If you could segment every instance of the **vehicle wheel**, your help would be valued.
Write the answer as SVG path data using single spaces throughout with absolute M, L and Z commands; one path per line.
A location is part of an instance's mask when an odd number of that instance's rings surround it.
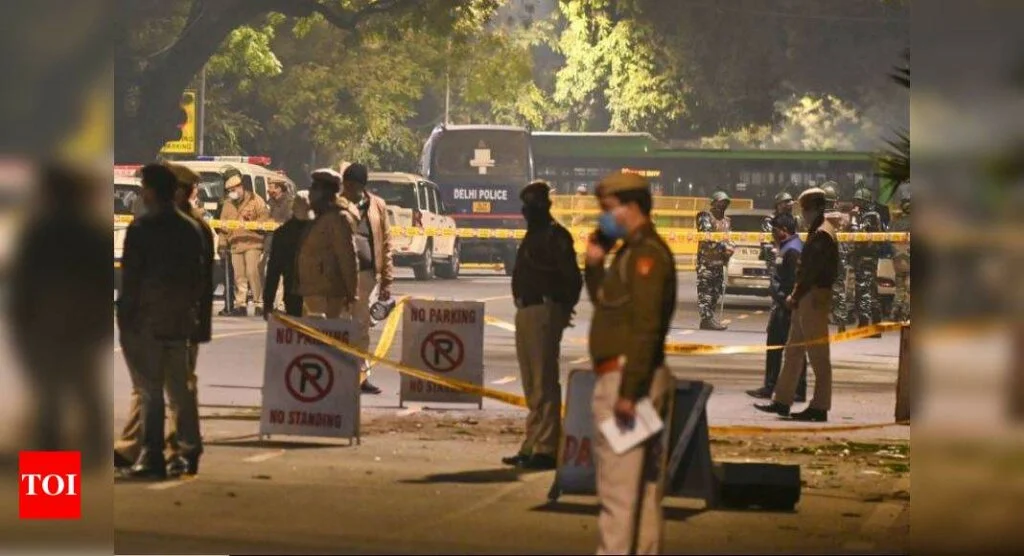
M 428 243 L 425 248 L 422 261 L 413 267 L 414 275 L 417 280 L 424 281 L 431 280 L 434 276 L 434 265 L 432 244 Z
M 457 279 L 459 275 L 461 263 L 460 256 L 460 247 L 458 243 L 456 243 L 453 248 L 453 252 L 448 262 L 438 265 L 437 270 L 437 275 L 442 278 L 447 279 Z

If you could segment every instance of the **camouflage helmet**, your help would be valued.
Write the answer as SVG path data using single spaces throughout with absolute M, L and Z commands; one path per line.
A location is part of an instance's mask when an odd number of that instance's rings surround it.
M 777 205 L 781 203 L 793 201 L 794 200 L 791 194 L 787 192 L 783 191 L 775 195 L 774 199 L 774 203 Z
M 869 202 L 873 202 L 873 194 L 869 189 L 865 188 L 860 188 L 855 192 L 854 196 L 854 200 L 859 201 Z
M 711 197 L 712 203 L 717 203 L 722 201 L 731 202 L 729 195 L 724 191 L 719 190 L 713 193 Z
M 834 181 L 829 180 L 822 185 L 821 189 L 825 194 L 826 200 L 830 202 L 834 202 L 838 200 L 838 184 Z

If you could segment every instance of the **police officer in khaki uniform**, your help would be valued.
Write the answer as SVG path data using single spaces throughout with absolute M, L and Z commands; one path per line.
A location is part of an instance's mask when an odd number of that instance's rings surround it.
M 587 248 L 585 281 L 594 309 L 589 341 L 590 352 L 597 376 L 593 401 L 595 431 L 600 423 L 613 416 L 623 426 L 632 426 L 637 401 L 649 396 L 657 409 L 663 410 L 674 379 L 665 364 L 664 343 L 676 304 L 677 280 L 672 252 L 656 231 L 650 217 L 652 198 L 648 180 L 633 174 L 616 173 L 602 179 L 596 191 L 603 212 L 599 218 L 599 230 L 591 236 Z M 666 436 L 660 435 L 622 454 L 615 454 L 602 434 L 596 434 L 595 439 L 598 496 L 601 509 L 598 520 L 600 538 L 598 554 L 657 554 L 661 547 L 663 479 Z M 623 241 L 609 268 L 604 267 L 605 257 L 618 239 Z
M 574 307 L 578 303 L 582 287 L 582 277 L 576 261 L 576 255 L 571 234 L 551 216 L 550 186 L 544 181 L 535 181 L 524 187 L 520 194 L 523 204 L 522 211 L 527 223 L 527 232 L 518 249 L 512 280 L 512 291 L 516 307 L 515 334 L 517 357 L 529 412 L 526 423 L 526 437 L 517 455 L 502 459 L 503 463 L 530 469 L 554 469 L 561 435 L 561 390 L 559 362 L 560 345 L 564 329 L 569 325 Z

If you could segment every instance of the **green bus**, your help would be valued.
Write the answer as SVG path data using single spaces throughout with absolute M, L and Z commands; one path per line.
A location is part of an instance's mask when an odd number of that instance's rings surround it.
M 838 182 L 840 199 L 850 199 L 859 183 L 877 193 L 879 180 L 876 174 L 876 154 L 868 152 L 774 150 L 721 150 L 668 147 L 646 133 L 568 133 L 535 131 L 530 133 L 536 178 L 547 180 L 561 194 L 573 194 L 582 186 L 590 190 L 601 177 L 616 170 L 632 171 L 648 177 L 656 194 L 687 197 L 707 197 L 716 190 L 723 189 L 733 196 L 753 199 L 755 208 L 771 208 L 774 194 L 785 190 L 795 194 L 807 187 L 831 180 Z

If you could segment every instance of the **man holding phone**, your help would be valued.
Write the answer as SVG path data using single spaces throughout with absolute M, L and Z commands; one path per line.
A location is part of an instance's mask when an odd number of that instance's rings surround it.
M 593 415 L 596 431 L 601 423 L 614 416 L 620 427 L 631 428 L 635 420 L 637 402 L 648 396 L 657 410 L 662 412 L 674 379 L 665 364 L 664 343 L 676 305 L 677 282 L 673 253 L 656 231 L 650 217 L 653 202 L 648 180 L 634 174 L 614 173 L 603 179 L 595 190 L 602 210 L 598 228 L 587 244 L 585 281 L 594 309 L 589 341 L 590 356 L 597 376 L 593 400 Z M 600 434 L 594 436 L 598 494 L 601 510 L 599 516 L 599 554 L 658 553 L 661 547 L 663 480 L 666 434 L 657 435 L 621 454 L 615 453 L 604 436 Z M 605 259 L 611 249 L 620 239 L 623 243 L 606 271 Z

